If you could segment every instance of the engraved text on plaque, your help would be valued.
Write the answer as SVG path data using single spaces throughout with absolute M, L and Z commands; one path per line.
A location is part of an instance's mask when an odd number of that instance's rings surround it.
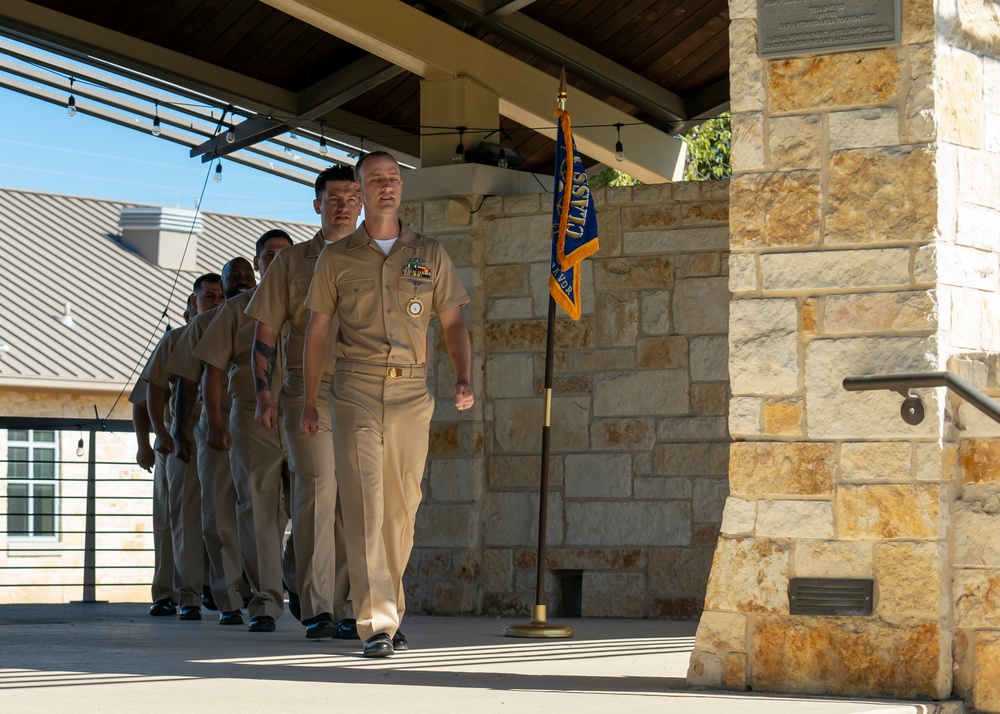
M 887 46 L 900 43 L 900 0 L 758 0 L 759 55 L 771 58 Z

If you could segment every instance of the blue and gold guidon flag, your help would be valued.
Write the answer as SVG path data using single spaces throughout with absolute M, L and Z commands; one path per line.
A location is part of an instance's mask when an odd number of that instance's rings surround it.
M 549 283 L 551 295 L 573 320 L 579 319 L 581 312 L 580 275 L 579 266 L 585 258 L 597 252 L 599 247 L 596 214 L 583 163 L 573 141 L 569 113 L 563 110 L 557 110 L 558 123 L 556 144 L 554 197 L 552 227 L 551 272 Z

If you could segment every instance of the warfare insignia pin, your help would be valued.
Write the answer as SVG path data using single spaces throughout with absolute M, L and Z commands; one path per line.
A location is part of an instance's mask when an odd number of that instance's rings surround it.
M 406 311 L 409 316 L 413 318 L 419 317 L 424 312 L 424 304 L 421 299 L 417 297 L 413 297 L 408 302 L 406 306 Z

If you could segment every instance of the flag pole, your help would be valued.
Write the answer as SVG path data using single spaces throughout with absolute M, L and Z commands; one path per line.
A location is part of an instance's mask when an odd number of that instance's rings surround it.
M 548 304 L 546 350 L 544 384 L 544 415 L 542 432 L 538 532 L 536 559 L 536 594 L 529 624 L 507 625 L 503 631 L 504 636 L 531 638 L 571 638 L 574 633 L 572 627 L 552 624 L 547 621 L 547 608 L 545 604 L 544 579 L 545 575 L 547 518 L 552 392 L 556 303 L 550 292 Z M 564 68 L 561 73 L 557 104 L 560 111 L 565 111 L 566 99 L 566 78 Z

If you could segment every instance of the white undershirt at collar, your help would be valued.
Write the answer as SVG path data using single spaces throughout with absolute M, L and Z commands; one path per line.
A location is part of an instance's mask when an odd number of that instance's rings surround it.
M 376 239 L 372 239 L 379 247 L 383 252 L 383 253 L 387 255 L 398 238 L 399 236 L 388 239 L 382 240 Z

